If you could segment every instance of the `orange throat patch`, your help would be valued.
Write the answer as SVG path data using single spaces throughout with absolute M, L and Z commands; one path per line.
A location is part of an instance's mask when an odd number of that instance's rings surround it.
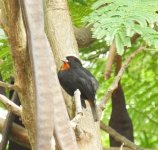
M 60 70 L 65 71 L 63 70 L 67 70 L 71 67 L 70 66 L 67 62 L 64 62 L 63 65 L 62 65 Z

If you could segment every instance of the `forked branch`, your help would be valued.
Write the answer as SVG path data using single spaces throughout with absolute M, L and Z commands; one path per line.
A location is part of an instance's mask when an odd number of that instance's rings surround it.
M 104 123 L 102 122 L 100 122 L 100 128 L 104 131 L 108 133 L 110 134 L 108 135 L 110 135 L 115 139 L 118 141 L 121 141 L 119 142 L 124 143 L 124 145 L 132 149 L 133 150 L 142 150 L 144 149 L 140 148 L 132 142 L 125 137 L 120 134 L 109 126 L 104 125 Z
M 21 117 L 22 108 L 18 106 L 15 104 L 5 96 L 1 94 L 0 95 L 0 102 L 2 102 L 8 110 L 13 112 L 15 114 Z
M 10 90 L 17 90 L 15 91 L 19 90 L 17 85 L 14 85 L 10 84 L 0 81 L 0 86 Z
M 125 62 L 122 66 L 120 70 L 115 78 L 113 82 L 109 88 L 104 96 L 102 101 L 100 103 L 98 107 L 99 108 L 103 111 L 105 108 L 107 102 L 111 96 L 114 90 L 118 87 L 118 83 L 120 80 L 122 76 L 125 71 L 125 70 L 128 66 L 132 59 L 139 53 L 145 49 L 145 48 L 146 47 L 142 46 L 140 47 L 135 51 L 127 58 Z

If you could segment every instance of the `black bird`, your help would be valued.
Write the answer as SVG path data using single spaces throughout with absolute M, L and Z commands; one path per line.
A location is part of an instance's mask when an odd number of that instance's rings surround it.
M 98 87 L 98 82 L 92 74 L 82 66 L 82 64 L 80 60 L 74 56 L 67 56 L 65 60 L 63 60 L 63 64 L 60 69 L 58 73 L 58 76 L 60 83 L 63 88 L 69 95 L 74 96 L 74 92 L 78 89 L 80 90 L 81 94 L 81 102 L 83 107 L 86 107 L 85 102 L 87 99 L 90 104 L 94 120 L 94 121 L 98 121 L 98 116 L 97 112 L 96 103 L 95 97 L 96 91 Z

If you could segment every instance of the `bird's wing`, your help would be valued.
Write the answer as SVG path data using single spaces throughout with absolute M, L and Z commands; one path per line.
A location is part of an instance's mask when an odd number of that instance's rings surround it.
M 78 86 L 80 91 L 81 91 L 81 92 L 83 96 L 83 98 L 91 100 L 94 100 L 95 98 L 95 92 L 93 88 L 90 84 L 92 82 L 87 82 L 87 80 L 83 78 L 79 78 Z
M 95 99 L 96 89 L 94 88 L 96 88 L 91 75 L 90 75 L 82 69 L 78 70 L 78 68 L 75 72 L 77 77 L 79 78 L 75 79 L 79 81 L 77 81 L 79 89 L 81 92 L 85 97 L 90 99 L 93 100 Z
M 89 75 L 90 77 L 90 81 L 91 79 L 92 84 L 94 87 L 95 91 L 98 89 L 99 85 L 98 81 L 96 79 L 91 73 L 91 71 L 90 73 L 87 69 L 83 68 L 83 71 Z

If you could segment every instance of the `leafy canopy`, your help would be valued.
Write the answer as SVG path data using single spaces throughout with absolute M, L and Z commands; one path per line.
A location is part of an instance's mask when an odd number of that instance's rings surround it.
M 131 47 L 131 42 L 130 38 L 136 33 L 140 34 L 143 40 L 148 46 L 152 46 L 156 48 L 158 48 L 158 34 L 154 28 L 154 26 L 158 24 L 158 15 L 156 12 L 158 4 L 158 0 L 132 0 L 128 1 L 122 0 L 98 0 L 92 7 L 93 11 L 89 16 L 85 17 L 84 21 L 88 22 L 89 24 L 93 24 L 93 28 L 92 29 L 94 37 L 102 41 L 106 41 L 107 45 L 111 45 L 113 41 L 115 41 L 117 49 L 118 54 L 122 55 L 124 52 L 124 47 Z

